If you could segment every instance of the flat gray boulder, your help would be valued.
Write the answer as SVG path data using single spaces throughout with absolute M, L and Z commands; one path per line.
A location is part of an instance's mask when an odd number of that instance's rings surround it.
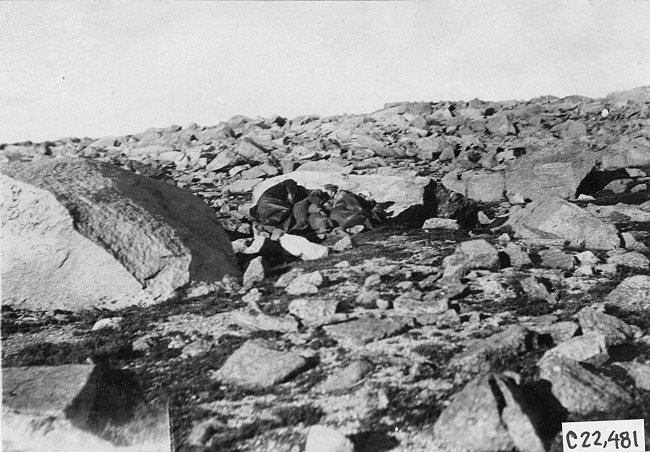
M 213 211 L 201 200 L 185 190 L 99 162 L 83 159 L 51 159 L 32 163 L 20 163 L 5 165 L 0 168 L 2 183 L 2 275 L 4 302 L 25 308 L 42 310 L 55 309 L 79 310 L 98 307 L 113 309 L 143 302 L 161 301 L 173 297 L 176 289 L 195 283 L 215 283 L 227 275 L 240 276 L 229 239 L 221 227 Z
M 587 249 L 606 250 L 611 250 L 619 247 L 620 241 L 616 227 L 612 224 L 596 217 L 589 212 L 577 206 L 557 197 L 549 197 L 549 198 L 533 201 L 524 208 L 511 214 L 504 226 L 511 228 L 517 237 L 527 240 L 546 239 L 561 239 L 579 245 L 584 245 Z
M 505 180 L 505 188 L 508 195 L 519 194 L 532 200 L 544 199 L 550 196 L 556 196 L 565 199 L 575 197 L 578 186 L 595 166 L 597 154 L 587 149 L 576 148 L 575 143 L 567 145 L 545 149 L 527 154 L 516 160 L 514 164 L 506 171 Z

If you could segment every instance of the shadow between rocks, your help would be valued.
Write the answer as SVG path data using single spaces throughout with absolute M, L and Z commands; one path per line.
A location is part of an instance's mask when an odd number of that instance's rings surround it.
M 362 432 L 349 436 L 354 445 L 356 452 L 382 452 L 391 450 L 399 445 L 399 441 L 394 437 L 382 432 L 366 431 L 368 432 Z

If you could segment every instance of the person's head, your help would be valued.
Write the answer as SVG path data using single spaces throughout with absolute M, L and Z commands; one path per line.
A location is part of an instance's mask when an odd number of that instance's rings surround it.
M 325 192 L 327 193 L 330 198 L 332 198 L 338 191 L 338 186 L 331 184 L 326 184 L 324 187 Z

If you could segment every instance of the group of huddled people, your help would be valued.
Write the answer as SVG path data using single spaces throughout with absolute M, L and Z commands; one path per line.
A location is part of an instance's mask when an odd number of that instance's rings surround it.
M 329 184 L 322 189 L 308 190 L 290 178 L 264 191 L 250 212 L 252 218 L 258 222 L 257 227 L 259 231 L 273 232 L 277 228 L 289 233 L 301 235 L 309 235 L 314 233 L 321 237 L 328 233 L 333 232 L 339 235 L 345 235 L 349 232 L 370 229 L 383 221 L 384 217 L 380 207 L 375 201 L 364 196 L 345 190 L 340 190 L 337 186 Z

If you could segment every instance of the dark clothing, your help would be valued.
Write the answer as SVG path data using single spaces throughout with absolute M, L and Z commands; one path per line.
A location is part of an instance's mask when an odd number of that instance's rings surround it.
M 292 179 L 288 179 L 266 190 L 258 200 L 256 205 L 250 211 L 252 217 L 257 220 L 264 226 L 274 226 L 288 231 L 295 222 L 293 215 L 293 208 L 296 203 L 306 198 L 308 194 L 306 189 L 298 184 Z
M 339 193 L 335 199 L 335 204 L 330 214 L 330 218 L 335 224 L 344 229 L 360 225 L 364 225 L 370 229 L 373 223 L 381 220 L 374 210 L 376 203 L 352 192 L 345 191 Z

